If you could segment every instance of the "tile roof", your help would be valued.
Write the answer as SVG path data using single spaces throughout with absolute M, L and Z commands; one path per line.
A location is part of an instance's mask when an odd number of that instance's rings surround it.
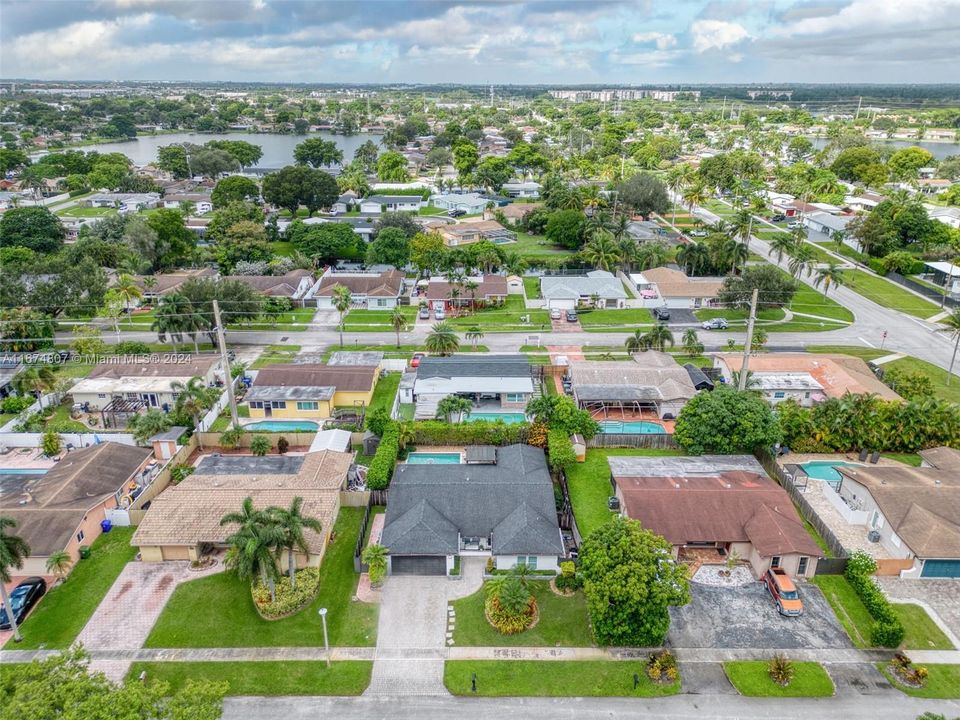
M 224 279 L 238 281 L 263 294 L 279 297 L 292 297 L 297 291 L 302 280 L 307 277 L 312 281 L 313 275 L 311 271 L 304 269 L 295 269 L 281 276 L 237 275 L 224 277 Z
M 505 276 L 495 275 L 485 275 L 480 278 L 466 278 L 465 282 L 473 281 L 478 283 L 478 287 L 472 292 L 465 287 L 460 287 L 459 300 L 469 300 L 472 296 L 479 300 L 492 297 L 505 297 L 509 293 Z M 427 285 L 426 292 L 420 296 L 429 300 L 452 299 L 451 291 L 453 286 L 445 280 L 431 280 Z
M 637 400 L 660 399 L 667 400 L 690 399 L 697 393 L 687 371 L 670 358 L 671 366 L 662 366 L 659 359 L 655 360 L 653 366 L 645 366 L 629 361 L 570 361 L 569 372 L 572 381 L 574 396 L 579 400 Z M 642 361 L 644 352 L 635 357 Z
M 109 378 L 114 379 L 141 378 L 178 378 L 183 377 L 206 376 L 211 369 L 220 362 L 220 356 L 213 354 L 191 354 L 188 362 L 163 362 L 162 356 L 155 360 L 140 362 L 110 362 L 97 364 L 85 379 Z
M 398 270 L 392 270 L 381 274 L 361 274 L 333 273 L 325 275 L 321 280 L 319 288 L 315 294 L 324 297 L 333 295 L 333 289 L 337 284 L 348 288 L 352 294 L 376 297 L 396 297 L 400 295 L 404 273 Z
M 542 296 L 546 299 L 575 299 L 597 295 L 602 299 L 626 299 L 627 295 L 625 291 L 621 280 L 611 273 L 603 271 L 598 271 L 582 276 L 542 276 L 540 283 Z
M 369 391 L 372 387 L 379 371 L 377 366 L 328 365 L 318 364 L 294 363 L 272 365 L 259 370 L 252 388 L 269 386 L 274 387 L 296 386 L 301 387 L 333 387 L 340 392 L 358 392 Z

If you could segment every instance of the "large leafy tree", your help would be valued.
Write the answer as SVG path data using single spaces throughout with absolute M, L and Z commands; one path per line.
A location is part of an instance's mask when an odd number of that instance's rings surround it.
M 157 242 L 153 261 L 155 269 L 166 270 L 177 267 L 187 261 L 196 246 L 196 235 L 186 227 L 183 215 L 177 209 L 158 209 L 147 217 L 146 224 L 157 234 Z
M 189 168 L 187 160 L 187 153 L 185 147 L 181 145 L 169 145 L 159 147 L 157 151 L 158 158 L 157 163 L 157 167 L 170 173 L 177 179 L 187 178 L 189 175 Z
M 354 152 L 353 160 L 367 173 L 372 173 L 375 169 L 379 152 L 378 145 L 371 140 L 367 140 L 358 147 Z
M 588 439 L 593 437 L 599 430 L 599 426 L 588 411 L 579 409 L 573 399 L 567 396 L 551 395 L 545 395 L 533 399 L 528 404 L 526 411 L 537 422 L 562 431 L 569 435 L 576 433 L 582 435 Z
M 618 516 L 613 520 L 599 527 L 584 542 L 580 550 L 580 566 L 594 635 L 599 645 L 651 647 L 661 645 L 669 628 L 669 607 L 686 605 L 690 599 L 686 566 L 676 563 L 672 558 L 672 548 L 665 539 L 641 527 L 638 521 Z
M 409 261 L 410 255 L 410 242 L 407 235 L 400 228 L 392 227 L 387 227 L 377 234 L 377 238 L 368 245 L 365 261 L 369 264 L 385 264 L 400 268 L 404 267 Z
M 57 217 L 44 207 L 21 207 L 7 210 L 0 218 L 0 248 L 13 247 L 25 247 L 37 252 L 48 253 L 55 252 L 62 248 L 65 235 L 65 230 Z
M 228 235 L 228 230 L 238 223 L 245 222 L 251 222 L 263 226 L 264 215 L 261 209 L 252 203 L 234 199 L 216 210 L 207 229 L 207 237 L 214 242 L 218 242 Z
M 779 269 L 769 264 L 746 267 L 740 276 L 728 276 L 724 281 L 718 296 L 720 304 L 743 308 L 749 306 L 754 288 L 758 289 L 758 307 L 762 308 L 781 307 L 790 303 L 797 288 L 795 281 Z M 742 247 L 741 243 L 735 244 Z
M 279 171 L 263 177 L 262 192 L 265 199 L 276 206 L 288 209 L 294 218 L 301 205 L 306 207 L 311 215 L 318 210 L 329 207 L 339 198 L 339 189 L 335 180 L 328 173 L 304 166 L 296 165 L 285 167 Z
M 715 453 L 720 454 L 730 454 L 771 447 L 781 440 L 782 434 L 776 418 L 768 403 L 759 394 L 749 391 L 741 392 L 729 386 L 719 386 L 713 392 L 696 394 L 683 408 L 677 418 L 674 436 L 681 447 L 693 454 Z
M 329 141 L 318 137 L 305 140 L 297 145 L 294 150 L 294 160 L 301 165 L 309 165 L 315 168 L 326 167 L 341 164 L 343 160 L 343 153 L 334 141 Z
M 317 265 L 333 261 L 352 253 L 356 247 L 358 237 L 351 226 L 345 223 L 325 223 L 318 225 L 307 225 L 295 221 L 287 231 L 287 236 L 298 250 L 314 261 Z
M 253 180 L 241 175 L 232 175 L 222 179 L 218 182 L 211 195 L 211 199 L 214 205 L 219 208 L 231 202 L 237 201 L 256 200 L 259 194 L 259 188 Z
M 221 272 L 229 275 L 239 261 L 256 262 L 266 262 L 270 260 L 273 254 L 263 225 L 252 221 L 241 221 L 227 228 L 224 234 L 216 244 L 216 256 Z
M 569 249 L 577 249 L 581 246 L 583 239 L 584 216 L 581 211 L 573 209 L 563 209 L 551 213 L 547 222 L 545 234 L 547 239 L 551 242 Z
M 206 147 L 223 151 L 232 156 L 241 167 L 249 167 L 257 164 L 262 157 L 263 153 L 262 147 L 258 145 L 244 141 L 232 140 L 215 140 L 206 143 Z
M 666 188 L 662 182 L 650 173 L 639 173 L 617 185 L 618 201 L 636 213 L 646 216 L 654 212 L 663 215 L 670 209 L 670 202 Z

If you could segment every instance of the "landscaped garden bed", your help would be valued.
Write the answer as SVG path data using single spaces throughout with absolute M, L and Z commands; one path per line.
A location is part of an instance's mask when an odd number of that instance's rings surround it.
M 741 695 L 753 697 L 825 697 L 834 695 L 834 685 L 823 666 L 815 662 L 788 662 L 790 667 L 789 678 L 786 682 L 776 679 L 771 671 L 771 661 L 735 661 L 723 663 L 724 669 L 730 682 Z
M 254 605 L 261 617 L 270 620 L 278 620 L 295 614 L 312 601 L 319 588 L 319 572 L 317 568 L 305 568 L 295 572 L 296 583 L 292 584 L 289 575 L 284 575 L 275 581 L 273 594 L 268 586 L 258 581 L 252 586 L 252 594 Z

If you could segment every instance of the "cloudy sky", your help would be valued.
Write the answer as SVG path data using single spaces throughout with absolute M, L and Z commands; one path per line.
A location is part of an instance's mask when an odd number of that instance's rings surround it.
M 0 0 L 0 76 L 7 78 L 118 80 L 223 80 L 293 82 L 434 82 L 515 84 L 761 82 L 957 82 L 960 77 L 960 0 L 487 0 L 472 2 L 449 0 Z

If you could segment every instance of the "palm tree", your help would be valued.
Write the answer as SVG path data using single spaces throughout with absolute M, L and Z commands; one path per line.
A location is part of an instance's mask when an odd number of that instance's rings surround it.
M 63 550 L 53 551 L 48 557 L 45 566 L 47 571 L 61 579 L 65 579 L 66 574 L 73 563 L 72 559 L 69 553 Z
M 613 235 L 615 240 L 620 242 L 629 237 L 628 233 L 630 221 L 629 217 L 625 213 L 616 215 L 608 228 Z
M 755 387 L 759 384 L 759 380 L 755 378 L 752 371 L 748 370 L 746 372 L 746 381 L 744 387 L 745 391 Z M 735 388 L 739 388 L 740 380 L 742 371 L 733 371 L 731 374 L 732 377 L 731 382 L 731 386 Z
M 129 314 L 131 300 L 142 300 L 144 293 L 133 276 L 129 274 L 124 273 L 118 276 L 117 282 L 113 289 L 119 298 L 125 303 L 125 308 Z
M 436 415 L 438 419 L 445 419 L 450 423 L 453 415 L 456 414 L 458 423 L 463 422 L 464 413 L 468 413 L 473 407 L 472 402 L 467 398 L 454 395 L 450 395 L 440 400 L 437 406 L 437 411 Z
M 319 534 L 322 529 L 321 522 L 316 518 L 304 516 L 302 512 L 303 498 L 296 495 L 291 502 L 289 508 L 272 507 L 267 510 L 282 535 L 279 544 L 281 548 L 286 548 L 288 555 L 288 572 L 291 584 L 291 588 L 295 588 L 295 551 L 298 550 L 306 555 L 310 552 L 304 534 L 304 530 L 312 530 Z
M 246 497 L 242 504 L 240 512 L 228 513 L 221 518 L 220 525 L 236 524 L 241 527 L 226 539 L 226 543 L 229 547 L 227 564 L 236 571 L 240 579 L 251 580 L 258 576 L 265 585 L 269 586 L 272 599 L 276 599 L 274 580 L 278 573 L 274 553 L 274 549 L 282 539 L 282 535 L 267 512 L 255 508 L 251 497 Z
M 788 267 L 794 278 L 798 280 L 801 274 L 805 272 L 808 276 L 815 261 L 815 253 L 813 249 L 805 244 L 801 246 L 796 247 L 790 255 L 790 259 Z
M 194 431 L 197 435 L 201 450 L 203 449 L 200 425 L 201 415 L 212 407 L 219 395 L 218 389 L 206 387 L 203 377 L 194 376 L 185 384 L 178 381 L 171 383 L 171 389 L 176 395 L 176 409 L 185 412 L 193 418 L 194 426 Z
M 352 296 L 349 288 L 339 284 L 335 284 L 332 290 L 332 301 L 334 308 L 339 312 L 339 325 L 340 345 L 341 349 L 344 345 L 343 340 L 343 325 L 345 314 L 349 309 L 352 303 Z
M 599 186 L 592 184 L 580 189 L 580 195 L 582 199 L 584 209 L 597 210 L 607 206 L 606 198 L 601 193 Z
M 946 385 L 950 386 L 952 378 L 954 366 L 960 344 L 960 308 L 952 310 L 952 313 L 945 318 L 940 323 L 945 326 L 937 331 L 948 333 L 955 343 L 947 376 Z
M 781 262 L 784 255 L 789 255 L 793 249 L 797 247 L 796 239 L 789 233 L 777 233 L 772 240 L 769 241 L 769 245 L 772 252 L 776 257 L 777 263 Z
M 686 188 L 683 194 L 682 199 L 692 215 L 695 208 L 704 203 L 709 196 L 705 184 L 701 182 L 696 182 Z
M 471 326 L 465 334 L 465 339 L 471 342 L 475 352 L 479 342 L 485 335 L 479 326 Z
M 400 349 L 400 333 L 406 326 L 406 319 L 400 306 L 395 306 L 391 315 L 390 320 L 392 326 L 396 334 L 396 347 Z
M 824 295 L 826 297 L 831 286 L 838 287 L 844 285 L 844 272 L 836 263 L 829 263 L 827 267 L 822 267 L 817 269 L 813 285 L 818 288 L 822 283 L 824 286 Z
M 634 354 L 638 352 L 645 351 L 650 348 L 649 339 L 646 335 L 639 330 L 635 330 L 633 334 L 627 338 L 624 344 L 626 349 L 629 354 Z
M 428 335 L 425 342 L 425 347 L 429 352 L 443 356 L 455 353 L 459 348 L 459 340 L 452 326 L 447 322 L 443 321 L 435 324 Z
M 18 526 L 13 518 L 0 516 L 0 594 L 10 622 L 15 642 L 20 642 L 22 638 L 10 602 L 6 587 L 12 580 L 11 569 L 20 569 L 31 551 L 29 545 L 20 537 L 6 532 Z
M 709 249 L 706 245 L 694 242 L 690 242 L 682 245 L 678 248 L 676 256 L 676 261 L 685 271 L 689 275 L 697 275 L 704 271 L 710 264 L 710 254 Z
M 693 168 L 685 163 L 682 163 L 673 167 L 669 172 L 667 178 L 667 187 L 672 191 L 674 195 L 679 195 L 681 191 L 689 182 L 693 174 Z M 671 203 L 672 209 L 672 219 L 671 224 L 675 225 L 676 215 L 676 201 L 672 199 Z
M 361 561 L 368 566 L 368 571 L 370 582 L 372 587 L 380 587 L 386 574 L 389 549 L 386 547 L 377 543 L 371 543 L 365 547 L 361 554 Z
M 600 231 L 581 249 L 581 254 L 584 259 L 598 269 L 608 271 L 617 266 L 622 259 L 618 247 L 614 241 L 611 234 L 605 231 Z
M 682 343 L 685 353 L 690 357 L 700 356 L 704 350 L 704 345 L 699 339 L 696 329 L 692 328 L 688 328 L 684 333 L 682 337 Z
M 641 270 L 649 269 L 663 266 L 668 262 L 670 255 L 670 251 L 666 244 L 662 242 L 656 241 L 654 242 L 646 242 L 638 247 L 636 258 L 637 263 Z
M 667 345 L 673 347 L 675 343 L 673 334 L 666 325 L 661 324 L 657 324 L 645 334 L 648 347 L 661 352 L 665 351 Z
M 194 313 L 193 304 L 185 297 L 176 292 L 162 298 L 155 313 L 150 329 L 157 333 L 159 342 L 165 343 L 169 340 L 176 352 L 178 343 L 183 341 L 184 327 L 189 324 L 183 320 Z
M 33 366 L 27 368 L 16 375 L 10 384 L 19 394 L 25 396 L 29 394 L 36 396 L 40 403 L 40 408 L 43 409 L 43 394 L 53 389 L 56 385 L 56 374 L 47 366 Z

